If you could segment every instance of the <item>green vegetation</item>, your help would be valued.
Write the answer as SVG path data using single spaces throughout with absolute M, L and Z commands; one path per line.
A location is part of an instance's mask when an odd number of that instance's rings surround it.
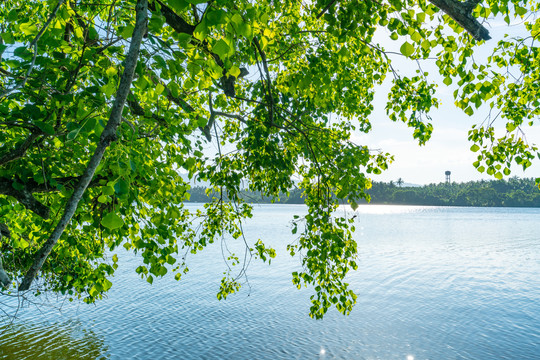
M 507 180 L 473 181 L 465 183 L 454 183 L 448 184 L 444 183 L 410 187 L 399 186 L 399 180 L 395 183 L 373 182 L 372 187 L 366 191 L 370 198 L 369 203 L 375 204 L 446 206 L 504 207 L 540 207 L 540 190 L 533 179 L 521 179 L 513 177 Z M 283 193 L 273 198 L 264 197 L 259 191 L 241 190 L 241 197 L 245 202 L 257 203 L 303 204 L 302 190 L 294 189 L 287 194 Z M 206 203 L 212 201 L 212 197 L 219 195 L 202 186 L 197 186 L 190 189 L 190 202 Z
M 511 178 L 507 180 L 475 181 L 465 183 L 437 184 L 431 184 L 420 187 L 398 187 L 392 183 L 375 182 L 368 192 L 371 197 L 371 203 L 378 204 L 396 204 L 419 205 L 450 206 L 507 207 L 540 207 L 540 190 L 535 184 L 535 179 L 525 179 Z
M 320 319 L 331 306 L 347 315 L 357 299 L 344 279 L 350 269 L 356 269 L 357 244 L 352 237 L 353 221 L 333 212 L 345 200 L 354 207 L 366 197 L 371 175 L 387 170 L 392 155 L 350 141 L 353 131 L 369 133 L 376 91 L 388 90 L 385 108 L 390 120 L 406 124 L 421 145 L 429 140 L 433 128 L 428 112 L 439 105 L 435 88 L 452 85 L 457 109 L 471 116 L 482 104 L 491 108 L 493 116 L 473 125 L 468 137 L 479 157 L 473 166 L 499 179 L 510 173 L 511 165 L 528 168 L 539 150 L 525 140 L 525 134 L 540 112 L 540 50 L 534 42 L 540 32 L 540 20 L 529 14 L 538 10 L 539 2 L 514 0 L 462 1 L 452 0 L 316 1 L 148 0 L 85 1 L 81 0 L 7 0 L 0 2 L 0 218 L 1 254 L 5 270 L 13 281 L 9 291 L 55 292 L 90 303 L 100 298 L 113 285 L 111 279 L 123 250 L 136 252 L 142 260 L 136 272 L 149 282 L 170 272 L 177 280 L 189 271 L 183 253 L 197 253 L 218 239 L 242 239 L 242 220 L 251 216 L 251 207 L 240 198 L 242 186 L 270 198 L 289 191 L 296 178 L 309 214 L 292 230 L 299 238 L 289 246 L 290 255 L 299 257 L 302 271 L 292 274 L 293 285 L 313 288 L 310 315 Z M 242 255 L 268 261 L 276 253 L 257 239 L 246 239 L 246 254 L 227 254 L 218 298 L 224 298 L 240 289 L 244 272 Z M 523 22 L 523 36 L 510 36 L 495 42 L 492 55 L 483 61 L 472 56 L 490 37 L 484 22 L 495 21 Z M 218 195 L 201 210 L 191 211 L 183 206 L 190 186 L 178 173 L 206 182 Z M 387 51 L 377 39 L 395 43 L 397 51 Z M 429 75 L 421 67 L 429 61 L 439 70 Z M 398 70 L 391 59 L 398 57 L 410 65 Z

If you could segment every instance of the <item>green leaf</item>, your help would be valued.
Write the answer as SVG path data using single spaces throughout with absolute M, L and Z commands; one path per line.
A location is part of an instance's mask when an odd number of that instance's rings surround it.
M 207 19 L 209 23 L 209 25 L 215 25 L 226 24 L 227 22 L 227 14 L 224 10 L 218 9 L 214 9 L 216 10 L 211 10 L 207 15 Z
M 106 186 L 102 188 L 102 193 L 105 195 L 109 195 L 109 196 L 114 194 L 115 193 L 115 189 L 111 186 Z
M 237 33 L 251 40 L 253 37 L 253 32 L 251 27 L 249 24 L 242 22 L 241 23 L 237 25 Z
M 105 95 L 109 97 L 113 95 L 116 91 L 116 85 L 113 81 L 109 81 L 106 85 L 102 86 L 101 89 Z
M 27 48 L 23 46 L 19 47 L 18 47 L 14 50 L 13 55 L 14 55 L 21 58 L 27 60 L 29 60 L 33 57 L 33 53 Z
M 203 127 L 208 123 L 208 119 L 204 117 L 201 116 L 197 118 L 197 124 L 199 127 Z
M 190 3 L 188 1 L 184 0 L 168 0 L 167 3 L 172 9 L 176 10 L 177 13 L 179 13 L 185 10 L 189 7 Z
M 160 83 L 159 82 L 156 86 L 155 90 L 156 94 L 161 95 L 165 89 L 165 87 Z
M 129 185 L 124 179 L 120 179 L 115 183 L 114 187 L 115 191 L 118 196 L 121 196 L 129 193 Z
M 470 149 L 473 152 L 477 152 L 480 148 L 477 144 L 473 144 Z
M 110 212 L 102 218 L 101 223 L 103 226 L 111 230 L 116 229 L 121 227 L 125 224 L 124 223 L 123 219 L 114 212 Z
M 36 126 L 47 135 L 55 135 L 55 131 L 53 127 L 49 124 L 39 121 L 34 122 L 35 127 Z
M 20 24 L 19 28 L 21 32 L 22 32 L 26 35 L 33 35 L 37 34 L 38 30 L 36 25 L 34 23 L 28 22 L 29 23 L 24 23 Z
M 178 37 L 178 41 L 181 46 L 187 46 L 188 43 L 192 40 L 192 36 L 189 34 L 183 33 L 181 33 L 177 35 Z
M 117 72 L 116 68 L 113 67 L 109 67 L 106 71 L 107 77 L 111 77 L 117 74 Z
M 414 42 L 419 43 L 421 42 L 423 38 L 422 37 L 419 32 L 415 31 L 411 36 L 411 38 Z
M 123 28 L 119 34 L 122 37 L 126 39 L 130 38 L 131 37 L 134 30 L 134 26 L 130 24 L 126 25 L 128 26 L 123 27 Z
M 226 42 L 220 38 L 212 48 L 213 52 L 217 54 L 222 59 L 224 59 L 227 55 L 228 54 L 230 49 Z
M 229 74 L 235 77 L 237 77 L 241 74 L 241 70 L 236 66 L 232 66 L 229 70 Z
M 208 29 L 207 24 L 205 19 L 203 19 L 196 27 L 193 32 L 193 36 L 197 39 L 201 41 L 204 40 L 208 33 Z
M 515 5 L 515 11 L 518 15 L 522 16 L 526 14 L 527 14 L 528 11 L 526 7 L 522 7 L 518 5 Z
M 108 291 L 112 286 L 112 282 L 105 278 L 104 280 L 103 278 L 103 283 L 102 285 L 103 291 Z
M 238 26 L 239 25 L 244 22 L 240 14 L 236 13 L 232 16 L 231 20 L 234 24 Z
M 400 48 L 400 51 L 404 56 L 409 57 L 414 53 L 415 49 L 413 45 L 408 42 L 404 42 Z
M 71 131 L 67 134 L 67 140 L 71 140 L 70 141 L 75 139 L 79 133 L 80 129 L 76 129 Z

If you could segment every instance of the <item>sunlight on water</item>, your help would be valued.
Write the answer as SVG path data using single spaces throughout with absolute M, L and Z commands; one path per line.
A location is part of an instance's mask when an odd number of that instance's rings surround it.
M 432 209 L 437 208 L 432 206 L 420 206 L 398 205 L 388 205 L 370 204 L 368 205 L 359 205 L 355 212 L 362 214 L 373 214 L 377 215 L 396 214 L 407 214 L 421 212 Z M 349 205 L 341 205 L 339 208 L 340 210 L 353 211 Z
M 410 355 L 409 354 L 406 358 L 406 360 L 414 360 L 414 356 Z

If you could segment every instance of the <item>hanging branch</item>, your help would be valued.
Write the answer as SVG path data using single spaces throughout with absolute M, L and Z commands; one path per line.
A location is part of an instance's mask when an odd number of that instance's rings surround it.
M 19 287 L 19 291 L 28 290 L 31 284 L 58 240 L 69 223 L 77 208 L 79 202 L 92 179 L 95 172 L 106 150 L 112 142 L 117 140 L 116 131 L 121 122 L 123 108 L 130 90 L 139 54 L 140 47 L 143 36 L 146 31 L 148 4 L 148 0 L 138 0 L 136 7 L 136 22 L 131 42 L 128 53 L 124 62 L 124 69 L 112 108 L 109 120 L 104 130 L 101 135 L 98 145 L 89 163 L 71 197 L 66 205 L 63 215 L 56 227 L 48 239 L 34 257 L 34 262 L 26 274 L 26 275 Z

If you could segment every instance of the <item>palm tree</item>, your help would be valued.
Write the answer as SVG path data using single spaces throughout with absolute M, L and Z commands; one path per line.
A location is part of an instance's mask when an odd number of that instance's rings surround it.
M 401 187 L 403 185 L 404 181 L 403 182 L 402 178 L 398 178 L 398 180 L 396 182 L 399 187 Z

